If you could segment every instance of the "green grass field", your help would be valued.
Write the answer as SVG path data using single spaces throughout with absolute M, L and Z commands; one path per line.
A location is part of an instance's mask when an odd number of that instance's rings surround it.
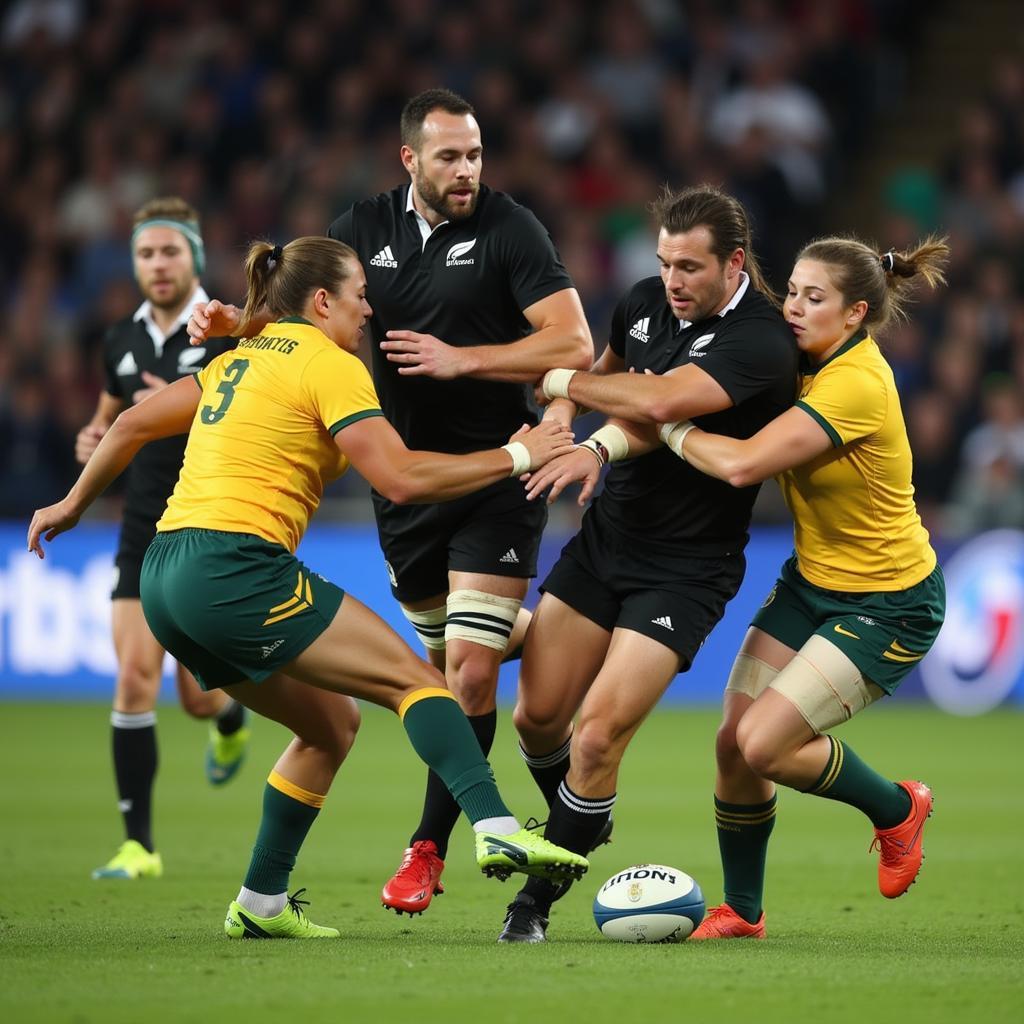
M 300 858 L 293 882 L 308 887 L 313 919 L 341 927 L 341 940 L 312 943 L 229 942 L 222 933 L 223 912 L 240 884 L 257 822 L 263 779 L 285 738 L 280 728 L 260 721 L 253 753 L 240 777 L 220 792 L 206 786 L 200 765 L 205 731 L 174 706 L 161 707 L 156 839 L 167 871 L 158 882 L 92 882 L 88 871 L 109 857 L 121 838 L 108 754 L 108 710 L 98 705 L 0 705 L 0 866 L 0 1021 L 105 1024 L 177 1021 L 514 1021 L 825 1021 L 1018 1021 L 1024 1018 L 1024 799 L 1021 792 L 1022 716 L 1007 712 L 968 721 L 901 706 L 868 714 L 841 732 L 860 754 L 884 771 L 922 777 L 936 790 L 936 811 L 926 835 L 927 859 L 920 879 L 904 899 L 889 902 L 877 895 L 870 825 L 850 808 L 785 791 L 771 848 L 767 902 L 769 941 L 626 947 L 600 937 L 589 908 L 596 887 L 615 871 L 637 861 L 670 863 L 696 876 L 710 902 L 719 901 L 721 884 L 711 806 L 713 711 L 664 711 L 646 723 L 629 753 L 620 783 L 614 843 L 593 856 L 592 874 L 556 908 L 546 946 L 508 948 L 493 942 L 515 884 L 485 880 L 474 871 L 469 828 L 460 824 L 444 878 L 449 891 L 421 918 L 385 914 L 377 897 L 417 818 L 422 773 L 394 716 L 366 708 L 362 733 Z M 539 810 L 533 784 L 515 751 L 506 712 L 492 760 L 507 797 L 522 818 Z

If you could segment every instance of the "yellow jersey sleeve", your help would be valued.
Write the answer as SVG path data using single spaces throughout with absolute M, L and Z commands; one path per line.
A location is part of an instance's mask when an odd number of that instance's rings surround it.
M 818 373 L 806 378 L 802 393 L 796 404 L 815 419 L 828 435 L 834 447 L 841 447 L 871 436 L 880 431 L 888 416 L 889 393 L 884 380 L 876 373 L 874 367 L 858 364 L 853 358 L 842 358 L 820 369 Z
M 304 394 L 316 416 L 332 436 L 347 426 L 364 418 L 383 415 L 378 397 L 368 371 L 357 357 L 340 349 L 323 350 L 308 362 L 303 375 L 302 386 Z

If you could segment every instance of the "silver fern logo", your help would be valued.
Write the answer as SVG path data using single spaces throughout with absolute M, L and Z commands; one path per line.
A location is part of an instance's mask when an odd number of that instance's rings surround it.
M 475 261 L 473 257 L 468 259 L 463 258 L 466 254 L 472 250 L 476 242 L 476 238 L 466 242 L 455 243 L 448 251 L 446 259 L 446 267 L 473 265 Z

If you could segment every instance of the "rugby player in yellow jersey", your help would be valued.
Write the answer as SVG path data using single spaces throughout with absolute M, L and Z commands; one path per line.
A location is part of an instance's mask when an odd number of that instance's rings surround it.
M 932 808 L 931 790 L 919 781 L 889 782 L 828 732 L 895 688 L 931 647 L 945 616 L 944 577 L 913 502 L 911 453 L 893 374 L 871 334 L 903 314 L 906 291 L 915 277 L 938 286 L 949 250 L 943 242 L 930 239 L 909 252 L 880 254 L 853 238 L 829 238 L 812 242 L 798 254 L 783 309 L 804 357 L 798 403 L 747 441 L 709 434 L 686 423 L 663 425 L 660 436 L 683 458 L 702 471 L 741 487 L 776 475 L 794 519 L 795 551 L 754 619 L 729 676 L 717 744 L 716 817 L 725 878 L 725 903 L 712 909 L 692 939 L 764 937 L 763 886 L 767 846 L 775 815 L 775 783 L 854 806 L 871 819 L 879 852 L 878 888 L 889 899 L 902 895 L 916 879 L 922 861 L 922 830 Z
M 256 242 L 247 255 L 247 312 L 265 305 L 278 318 L 195 375 L 170 385 L 121 415 L 99 443 L 76 484 L 63 501 L 34 513 L 27 546 L 43 558 L 42 543 L 75 526 L 84 511 L 148 440 L 188 432 L 185 464 L 142 566 L 142 607 L 155 637 L 209 689 L 220 688 L 250 709 L 284 724 L 295 736 L 268 776 L 261 825 L 241 892 L 229 907 L 224 929 L 230 937 L 335 938 L 339 931 L 310 923 L 298 894 L 286 895 L 291 868 L 352 739 L 357 720 L 351 696 L 396 710 L 418 755 L 443 779 L 475 829 L 477 862 L 485 873 L 503 877 L 515 870 L 566 880 L 584 873 L 588 861 L 522 828 L 502 801 L 474 734 L 439 671 L 422 660 L 372 611 L 297 560 L 294 553 L 328 481 L 354 464 L 376 490 L 396 502 L 447 500 L 522 473 L 572 449 L 572 431 L 552 422 L 521 433 L 501 448 L 460 455 L 409 451 L 383 415 L 367 371 L 355 355 L 362 327 L 372 312 L 365 298 L 365 275 L 352 249 L 332 239 L 307 237 L 282 247 Z

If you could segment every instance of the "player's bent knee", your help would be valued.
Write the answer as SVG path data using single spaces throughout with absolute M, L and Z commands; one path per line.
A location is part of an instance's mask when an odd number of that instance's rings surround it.
M 125 711 L 144 710 L 151 710 L 159 694 L 161 675 L 159 667 L 154 668 L 131 661 L 125 661 L 119 668 L 116 684 L 117 701 Z
M 716 734 L 715 747 L 716 762 L 719 769 L 726 774 L 742 766 L 745 761 L 737 739 L 737 722 L 732 719 L 726 719 L 720 726 Z
M 746 765 L 755 773 L 765 779 L 779 781 L 784 769 L 787 758 L 785 753 L 774 743 L 759 733 L 756 727 L 745 727 L 742 721 L 737 730 L 737 747 Z
M 445 631 L 445 641 L 450 644 L 454 640 L 465 640 L 497 652 L 499 657 L 504 654 L 522 603 L 521 599 L 501 596 L 475 590 L 461 589 L 452 591 L 447 597 L 447 619 Z
M 574 733 L 571 757 L 574 765 L 583 775 L 617 765 L 624 749 L 625 730 L 620 730 L 611 723 L 596 718 L 580 722 Z

